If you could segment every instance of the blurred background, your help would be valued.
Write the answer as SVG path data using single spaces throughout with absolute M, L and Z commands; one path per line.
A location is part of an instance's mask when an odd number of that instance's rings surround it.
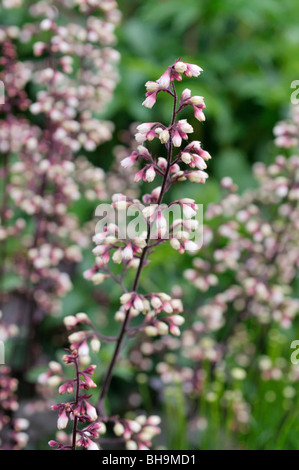
M 252 172 L 253 163 L 260 161 L 270 165 L 278 153 L 273 141 L 273 127 L 280 120 L 287 117 L 290 111 L 291 82 L 299 78 L 298 46 L 299 42 L 299 4 L 293 0 L 252 0 L 248 2 L 241 0 L 118 0 L 123 19 L 117 30 L 118 43 L 116 47 L 121 55 L 119 71 L 120 80 L 113 98 L 102 117 L 115 123 L 114 138 L 95 151 L 86 153 L 91 162 L 107 171 L 114 167 L 115 146 L 131 143 L 128 132 L 133 123 L 169 119 L 169 101 L 161 95 L 159 105 L 151 111 L 142 107 L 145 81 L 157 79 L 168 65 L 180 57 L 185 61 L 201 66 L 205 70 L 198 80 L 186 81 L 177 88 L 191 87 L 193 95 L 205 96 L 207 108 L 205 124 L 199 124 L 192 116 L 187 115 L 204 147 L 213 156 L 209 168 L 210 179 L 204 187 L 179 188 L 173 197 L 191 197 L 206 205 L 221 198 L 220 180 L 225 176 L 231 176 L 238 185 L 240 193 L 257 185 Z M 119 399 L 119 394 L 126 395 L 130 408 L 160 413 L 164 418 L 164 429 L 158 445 L 170 449 L 207 448 L 240 448 L 265 449 L 298 447 L 299 427 L 297 408 L 297 385 L 286 391 L 288 379 L 265 384 L 257 372 L 249 375 L 243 391 L 251 407 L 251 424 L 240 431 L 231 425 L 229 412 L 222 413 L 220 401 L 207 400 L 201 407 L 194 429 L 189 427 L 187 417 L 190 413 L 182 386 L 177 384 L 169 390 L 163 390 L 155 367 L 160 360 L 155 358 L 147 371 L 138 370 L 125 358 L 116 371 L 110 399 L 113 411 L 122 413 L 123 404 Z M 82 272 L 92 265 L 93 257 L 87 249 L 83 261 L 74 275 L 74 289 L 65 297 L 60 315 L 47 317 L 40 326 L 39 337 L 43 345 L 43 354 L 38 365 L 28 372 L 26 381 L 34 383 L 45 368 L 46 358 L 60 359 L 66 340 L 61 318 L 82 311 L 88 313 L 106 334 L 116 333 L 113 317 L 119 306 L 119 290 L 112 283 L 95 290 L 82 278 Z M 205 302 L 205 295 L 194 290 L 186 279 L 182 281 L 182 272 L 190 267 L 192 260 L 189 256 L 181 257 L 166 245 L 156 253 L 140 284 L 144 290 L 172 292 L 173 286 L 179 285 L 186 305 L 187 322 L 192 323 L 192 316 L 199 304 Z M 289 360 L 289 345 L 299 332 L 296 321 L 290 331 L 282 333 L 278 326 L 272 334 L 276 346 L 263 344 L 259 353 Z M 83 223 L 93 218 L 94 204 L 82 200 L 72 208 Z M 103 369 L 108 365 L 112 349 L 106 345 L 100 353 Z M 261 344 L 263 328 L 253 326 L 252 344 Z M 23 21 L 20 12 L 9 11 L 9 17 L 1 18 L 2 22 Z M 53 435 L 48 430 L 42 440 L 32 431 L 36 448 L 44 448 L 45 439 Z M 210 385 L 213 390 L 212 366 L 203 364 L 211 378 Z M 24 403 L 33 391 L 24 386 Z M 232 387 L 232 392 L 241 387 L 239 380 Z M 173 415 L 177 417 L 177 429 L 173 424 Z M 294 292 L 298 296 L 298 280 Z M 169 352 L 169 361 L 176 361 Z M 215 427 L 209 427 L 209 422 L 216 423 Z

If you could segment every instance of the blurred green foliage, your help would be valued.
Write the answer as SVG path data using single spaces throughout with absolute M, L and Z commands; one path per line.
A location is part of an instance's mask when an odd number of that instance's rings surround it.
M 157 117 L 155 109 L 151 113 L 140 106 L 144 90 L 145 80 L 158 78 L 163 69 L 179 57 L 201 66 L 205 70 L 200 79 L 192 82 L 192 93 L 205 96 L 207 105 L 207 120 L 200 134 L 204 145 L 213 155 L 212 169 L 215 177 L 219 178 L 230 173 L 243 188 L 250 186 L 252 182 L 249 164 L 257 160 L 270 160 L 272 151 L 271 137 L 274 124 L 286 113 L 290 100 L 290 83 L 299 77 L 299 63 L 296 59 L 299 36 L 298 26 L 299 4 L 291 0 L 280 2 L 276 0 L 255 0 L 248 2 L 241 0 L 153 0 L 149 2 L 141 0 L 120 0 L 119 4 L 124 16 L 122 26 L 119 30 L 119 48 L 122 55 L 121 72 L 121 81 L 109 114 L 120 130 L 127 127 L 128 122 L 133 120 L 150 121 Z M 162 117 L 168 118 L 167 99 L 163 105 Z M 188 82 L 184 81 L 184 86 L 188 87 Z

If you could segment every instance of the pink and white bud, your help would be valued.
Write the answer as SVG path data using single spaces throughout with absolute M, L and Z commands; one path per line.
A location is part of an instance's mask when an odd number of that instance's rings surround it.
M 133 252 L 132 245 L 129 243 L 122 252 L 122 259 L 126 261 L 128 261 L 132 259 L 134 255 Z
M 156 174 L 155 170 L 153 166 L 150 166 L 147 170 L 145 174 L 145 181 L 148 182 L 153 182 L 156 176 Z
M 179 327 L 173 324 L 170 324 L 169 329 L 171 334 L 175 336 L 179 336 L 181 335 L 181 331 L 180 331 Z
M 203 122 L 206 120 L 203 110 L 201 108 L 195 107 L 194 109 L 194 113 L 195 117 L 198 121 Z
M 189 89 L 185 89 L 182 94 L 181 101 L 186 102 L 184 101 L 189 101 L 191 97 L 191 90 Z
M 142 299 L 138 296 L 136 296 L 134 300 L 133 305 L 136 310 L 140 312 L 144 310 L 144 307 Z
M 199 170 L 198 171 L 194 171 L 189 173 L 190 174 L 186 174 L 186 176 L 190 182 L 195 183 L 205 183 L 206 179 L 208 178 L 208 174 L 206 172 Z
M 182 137 L 181 137 L 179 132 L 176 130 L 173 135 L 172 140 L 174 146 L 178 148 L 182 145 Z
M 136 158 L 132 156 L 128 157 L 127 157 L 121 161 L 121 166 L 124 168 L 131 168 L 135 163 L 136 162 Z
M 150 122 L 148 123 L 144 123 L 138 126 L 137 129 L 141 134 L 146 134 L 151 131 L 152 127 L 156 124 L 154 122 Z
M 179 121 L 178 120 L 177 126 L 179 130 L 180 131 L 187 134 L 195 132 L 192 126 L 188 123 L 186 119 L 184 119 Z
M 185 75 L 190 78 L 193 77 L 198 77 L 201 73 L 203 70 L 202 68 L 196 65 L 192 64 L 186 64 L 187 66 L 187 70 L 185 71 Z
M 59 417 L 57 423 L 57 428 L 60 430 L 65 429 L 67 427 L 68 423 L 68 417 L 65 411 L 66 410 L 62 410 L 59 415 Z
M 87 415 L 91 421 L 96 421 L 98 417 L 96 409 L 91 404 L 86 401 L 85 400 L 86 412 Z
M 157 93 L 151 93 L 142 104 L 144 106 L 149 109 L 152 109 L 156 102 L 157 98 Z
M 160 78 L 158 81 L 158 83 L 161 89 L 167 90 L 169 88 L 170 84 L 170 73 L 169 68 Z
M 91 440 L 88 440 L 87 446 L 87 450 L 90 451 L 99 451 L 99 448 L 97 444 Z

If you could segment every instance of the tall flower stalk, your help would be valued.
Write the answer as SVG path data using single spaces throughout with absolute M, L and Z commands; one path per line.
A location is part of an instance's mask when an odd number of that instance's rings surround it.
M 142 293 L 140 286 L 141 275 L 150 261 L 150 256 L 154 249 L 168 240 L 173 248 L 181 253 L 198 251 L 198 245 L 192 240 L 192 236 L 199 227 L 198 221 L 193 219 L 197 213 L 198 207 L 194 200 L 185 198 L 164 205 L 165 196 L 174 184 L 187 180 L 197 183 L 204 183 L 209 175 L 204 171 L 207 167 L 206 162 L 211 158 L 208 152 L 203 150 L 199 141 L 188 142 L 189 135 L 195 132 L 186 119 L 180 119 L 181 112 L 190 105 L 194 108 L 195 116 L 201 122 L 205 120 L 204 111 L 205 107 L 204 98 L 200 96 L 192 97 L 190 89 L 185 89 L 180 98 L 176 90 L 175 81 L 182 81 L 182 75 L 189 77 L 198 77 L 202 71 L 200 67 L 177 60 L 156 82 L 147 82 L 146 87 L 147 91 L 144 106 L 152 109 L 159 93 L 164 92 L 171 96 L 173 102 L 171 122 L 167 125 L 157 122 L 144 123 L 137 127 L 136 141 L 140 144 L 137 149 L 121 163 L 124 168 L 131 168 L 137 160 L 142 167 L 135 176 L 135 181 L 153 182 L 157 176 L 160 180 L 160 185 L 144 196 L 142 201 L 130 198 L 122 194 L 114 194 L 111 207 L 113 214 L 117 213 L 119 217 L 121 213 L 136 210 L 141 217 L 143 223 L 142 230 L 124 234 L 123 229 L 119 222 L 105 221 L 101 231 L 94 236 L 96 261 L 93 267 L 84 273 L 85 278 L 97 285 L 109 278 L 114 280 L 122 289 L 121 306 L 115 317 L 122 325 L 116 338 L 107 338 L 101 335 L 102 342 L 111 341 L 115 343 L 115 348 L 101 387 L 101 391 L 97 407 L 100 419 L 109 422 L 116 419 L 107 417 L 105 402 L 116 365 L 125 342 L 140 332 L 145 332 L 148 336 L 169 335 L 180 336 L 180 327 L 184 322 L 182 301 L 163 293 Z M 89 321 L 83 320 L 90 330 L 82 329 L 77 331 L 79 317 L 66 317 L 65 322 L 67 327 L 76 330 L 70 336 L 71 348 L 86 356 L 89 347 L 87 342 L 95 340 L 94 328 Z M 120 421 L 116 427 L 118 435 L 123 435 L 128 449 L 149 447 L 152 438 L 157 432 L 155 426 L 147 425 L 151 431 L 139 433 L 132 441 L 132 433 L 126 433 L 126 428 Z M 155 138 L 159 139 L 167 157 L 155 157 L 146 146 L 146 142 L 152 142 Z M 171 223 L 167 225 L 165 210 L 173 209 L 175 205 L 180 208 L 179 216 L 175 215 Z M 136 270 L 133 283 L 130 289 L 126 288 L 126 276 L 129 269 Z M 130 324 L 132 319 L 140 316 L 144 315 L 138 325 L 134 327 Z M 113 264 L 122 265 L 121 274 L 114 272 Z
M 130 157 L 132 161 L 140 157 L 147 161 L 151 161 L 141 171 L 146 181 L 150 181 L 152 177 L 148 175 L 150 171 L 159 174 L 162 178 L 162 184 L 157 193 L 159 193 L 157 204 L 158 208 L 163 202 L 164 196 L 170 188 L 179 178 L 175 177 L 171 179 L 171 170 L 175 168 L 174 174 L 180 173 L 177 167 L 179 161 L 182 161 L 182 153 L 174 160 L 173 156 L 174 150 L 174 144 L 187 138 L 187 133 L 191 132 L 191 127 L 187 122 L 177 121 L 177 116 L 187 104 L 184 96 L 188 94 L 188 100 L 192 99 L 186 91 L 181 100 L 179 109 L 178 106 L 178 97 L 175 86 L 174 80 L 182 77 L 176 72 L 179 69 L 187 71 L 187 64 L 178 62 L 173 66 L 168 68 L 164 75 L 156 82 L 151 82 L 147 83 L 147 98 L 143 105 L 151 108 L 157 93 L 161 91 L 167 92 L 173 99 L 173 106 L 171 122 L 167 128 L 160 123 L 150 124 L 150 131 L 142 136 L 142 142 L 145 136 L 150 141 L 154 136 L 158 136 L 161 142 L 165 145 L 167 153 L 167 159 L 163 163 L 163 167 L 162 171 L 157 163 L 144 147 L 140 148 L 135 154 Z M 135 307 L 129 306 L 125 311 L 124 321 L 116 342 L 115 350 L 103 383 L 98 406 L 100 414 L 104 415 L 104 401 L 108 392 L 114 368 L 116 364 L 122 344 L 126 335 L 129 331 L 132 308 Z M 148 223 L 148 227 L 143 249 L 140 256 L 137 270 L 131 291 L 135 295 L 137 296 L 140 281 L 140 277 L 145 266 L 150 253 L 151 247 L 152 223 Z M 198 76 L 200 72 L 199 68 L 193 66 L 192 76 Z M 203 99 L 198 99 L 201 109 L 204 109 Z M 206 178 L 206 174 L 202 173 L 200 176 L 203 183 Z M 202 168 L 206 168 L 206 164 L 201 160 Z M 138 127 L 141 132 L 147 125 Z M 123 166 L 128 166 L 128 161 L 123 161 Z M 207 153 L 204 153 L 205 159 L 209 158 Z M 203 115 L 201 115 L 199 120 L 203 120 Z M 122 253 L 122 259 L 127 258 Z M 158 242 L 163 243 L 163 238 Z M 157 91 L 152 92 L 153 89 Z

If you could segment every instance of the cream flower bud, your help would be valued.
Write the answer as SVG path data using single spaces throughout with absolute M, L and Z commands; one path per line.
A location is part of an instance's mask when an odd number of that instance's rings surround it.
M 122 295 L 120 299 L 121 304 L 123 305 L 130 301 L 131 299 L 131 295 L 132 297 L 131 293 L 126 293 Z
M 159 426 L 161 422 L 161 418 L 159 416 L 153 415 L 148 418 L 148 423 L 153 426 Z
M 55 386 L 55 388 L 61 384 L 61 378 L 59 376 L 55 375 L 53 376 L 48 378 L 47 382 L 49 386 L 54 388 Z
M 127 441 L 126 445 L 126 449 L 129 450 L 138 450 L 138 446 L 136 442 L 132 440 L 128 440 L 130 441 Z
M 114 203 L 114 205 L 115 209 L 119 211 L 123 211 L 127 209 L 128 205 L 129 205 L 127 201 L 123 200 L 125 201 L 118 201 Z
M 179 240 L 175 238 L 174 238 L 170 240 L 170 244 L 173 249 L 178 250 L 181 248 L 181 244 Z
M 122 256 L 122 252 L 120 248 L 119 250 L 115 251 L 115 252 L 112 257 L 113 262 L 117 264 L 120 264 L 122 261 L 123 257 Z
M 183 317 L 179 315 L 174 315 L 170 317 L 169 318 L 175 325 L 180 326 L 184 324 L 185 322 L 185 321 L 184 317 Z
M 160 335 L 167 335 L 169 331 L 169 328 L 167 324 L 163 322 L 158 322 L 157 327 L 158 331 Z
M 158 91 L 160 87 L 158 83 L 153 81 L 148 81 L 145 85 L 148 92 L 154 93 L 154 92 Z
M 181 156 L 182 161 L 187 164 L 190 164 L 192 160 L 192 157 L 190 153 L 184 152 L 183 152 Z
M 173 310 L 181 312 L 183 312 L 183 304 L 181 300 L 182 299 L 173 299 L 171 302 L 173 309 Z
M 179 73 L 183 73 L 186 72 L 187 68 L 187 66 L 184 62 L 180 61 L 176 63 L 174 69 L 175 67 L 175 71 Z
M 125 430 L 124 426 L 119 422 L 117 423 L 116 423 L 113 429 L 114 432 L 116 436 L 122 436 L 124 434 Z
M 170 136 L 169 131 L 167 130 L 162 131 L 159 135 L 159 138 L 162 144 L 165 144 L 169 142 Z
M 121 323 L 124 321 L 126 316 L 124 312 L 120 311 L 116 312 L 116 313 L 114 317 L 115 321 Z
M 71 344 L 82 341 L 86 338 L 86 333 L 84 331 L 80 331 L 72 334 L 68 337 L 69 341 Z
M 187 251 L 191 251 L 192 253 L 192 251 L 197 252 L 199 249 L 198 245 L 196 243 L 189 240 L 185 242 L 185 248 Z
M 158 331 L 156 327 L 152 326 L 147 326 L 144 330 L 147 336 L 152 337 L 156 336 L 158 335 Z
M 94 353 L 98 353 L 99 352 L 101 347 L 101 343 L 97 338 L 93 338 L 90 343 L 91 348 Z
M 93 275 L 91 281 L 92 279 L 92 281 L 95 285 L 99 285 L 101 284 L 105 281 L 106 277 L 104 274 L 101 273 L 97 273 Z
M 80 312 L 76 314 L 76 316 L 77 320 L 81 323 L 90 323 L 89 319 L 86 313 Z
M 75 316 L 68 316 L 63 319 L 63 321 L 65 326 L 68 327 L 75 327 L 77 324 L 77 320 Z
M 203 183 L 208 178 L 208 174 L 206 172 L 199 170 L 198 171 L 194 171 L 188 174 L 187 176 L 190 182 L 197 183 Z
M 151 303 L 154 309 L 158 309 L 162 306 L 162 302 L 160 298 L 156 297 L 154 297 L 151 299 Z
M 161 292 L 163 293 L 160 293 L 158 294 L 161 299 L 165 302 L 170 302 L 171 300 L 171 296 L 168 295 L 168 294 Z
M 153 166 L 151 166 L 146 172 L 145 178 L 147 182 L 153 182 L 155 178 L 156 174 Z
M 194 96 L 190 98 L 190 102 L 194 105 L 196 106 L 203 105 L 205 104 L 204 99 L 204 97 L 202 96 Z

